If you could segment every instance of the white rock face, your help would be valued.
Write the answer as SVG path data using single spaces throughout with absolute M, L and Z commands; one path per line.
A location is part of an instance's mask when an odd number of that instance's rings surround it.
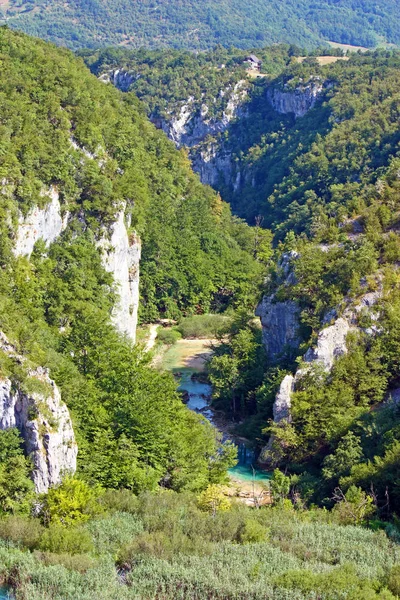
M 291 395 L 294 389 L 295 378 L 291 375 L 286 375 L 282 381 L 273 406 L 273 410 L 274 422 L 277 423 L 281 422 L 283 420 L 290 422 L 291 418 L 290 412 L 291 406 Z
M 115 326 L 120 332 L 126 335 L 135 343 L 139 301 L 139 268 L 141 253 L 141 241 L 134 233 L 129 236 L 125 222 L 125 208 L 119 212 L 115 222 L 112 227 L 110 233 L 103 236 L 98 245 L 102 252 L 103 265 L 106 270 L 113 275 L 117 288 L 119 298 L 113 310 L 112 319 Z
M 169 117 L 161 120 L 155 119 L 150 116 L 154 123 L 165 132 L 170 139 L 179 147 L 185 146 L 191 148 L 197 146 L 209 135 L 215 135 L 224 131 L 227 129 L 232 120 L 245 114 L 243 106 L 248 94 L 247 89 L 247 82 L 241 79 L 234 87 L 230 87 L 220 92 L 219 96 L 228 98 L 226 106 L 222 113 L 214 117 L 210 117 L 210 107 L 204 103 L 200 106 L 195 102 L 194 97 L 189 97 L 184 104 L 170 112 Z
M 54 381 L 49 376 L 47 370 L 40 367 L 27 373 L 30 378 L 42 382 L 49 391 L 45 394 L 36 392 L 28 394 L 19 389 L 9 378 L 0 379 L 0 429 L 4 430 L 11 427 L 18 428 L 24 440 L 26 452 L 33 462 L 33 479 L 37 493 L 46 493 L 50 486 L 60 483 L 64 475 L 75 473 L 78 448 L 75 439 L 71 419 L 66 405 L 62 402 L 60 392 Z M 0 331 L 0 348 L 12 357 L 16 357 L 19 362 L 25 362 L 23 357 L 17 355 L 5 336 Z
M 269 89 L 267 95 L 269 101 L 275 110 L 282 114 L 288 114 L 293 113 L 297 119 L 304 116 L 310 109 L 314 107 L 316 102 L 323 92 L 323 84 L 317 77 L 305 85 L 301 85 L 293 91 L 280 90 L 276 88 Z
M 343 318 L 339 318 L 333 325 L 322 330 L 319 334 L 316 348 L 311 348 L 305 353 L 304 360 L 307 363 L 317 363 L 322 365 L 327 373 L 331 370 L 336 359 L 346 353 L 347 353 L 346 338 L 351 328 L 349 322 Z
M 313 364 L 322 365 L 325 371 L 329 372 L 332 368 L 335 360 L 347 352 L 346 341 L 346 337 L 351 328 L 347 320 L 340 317 L 333 325 L 322 330 L 319 335 L 318 340 L 317 347 L 313 349 L 309 349 L 302 359 L 311 366 Z M 295 375 L 286 375 L 282 381 L 274 402 L 273 409 L 274 422 L 283 424 L 291 422 L 291 415 L 292 395 L 296 388 L 296 384 L 306 372 L 307 366 L 297 370 Z M 280 457 L 279 449 L 273 436 L 271 436 L 266 447 L 261 451 L 259 461 L 270 466 L 275 466 L 279 463 Z
M 62 217 L 58 191 L 53 187 L 42 196 L 48 196 L 50 200 L 48 204 L 42 209 L 38 207 L 33 208 L 26 217 L 20 214 L 14 252 L 16 256 L 30 256 L 37 241 L 41 239 L 45 242 L 47 246 L 57 238 L 67 226 L 69 214 L 67 213 Z

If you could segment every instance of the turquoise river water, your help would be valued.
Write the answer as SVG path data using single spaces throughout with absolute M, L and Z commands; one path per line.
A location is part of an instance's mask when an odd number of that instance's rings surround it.
M 213 424 L 213 412 L 209 406 L 209 400 L 211 396 L 212 389 L 210 385 L 206 383 L 202 383 L 191 378 L 195 371 L 191 369 L 183 369 L 178 372 L 181 374 L 179 390 L 188 392 L 189 396 L 187 407 L 196 412 L 200 412 Z M 225 435 L 225 439 L 231 439 L 238 448 L 238 464 L 228 471 L 233 477 L 242 481 L 250 481 L 254 480 L 261 481 L 265 481 L 271 478 L 269 474 L 256 468 L 256 464 L 254 451 L 243 443 L 239 443 L 234 438 L 230 438 Z

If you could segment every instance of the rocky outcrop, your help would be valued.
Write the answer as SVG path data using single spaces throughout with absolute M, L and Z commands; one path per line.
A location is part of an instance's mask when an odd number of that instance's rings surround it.
M 346 339 L 347 335 L 351 329 L 349 322 L 343 318 L 338 318 L 333 325 L 322 330 L 319 335 L 316 347 L 309 349 L 303 357 L 303 365 L 296 371 L 295 375 L 286 375 L 281 382 L 280 387 L 276 395 L 273 407 L 273 414 L 274 422 L 282 426 L 291 422 L 291 417 L 292 395 L 295 390 L 297 385 L 308 371 L 315 366 L 321 368 L 326 372 L 330 372 L 336 359 L 347 352 Z M 279 445 L 274 436 L 271 436 L 267 445 L 260 453 L 259 462 L 272 467 L 278 464 L 282 453 L 282 449 Z
M 278 423 L 284 420 L 290 422 L 291 418 L 290 410 L 291 408 L 291 395 L 294 389 L 295 378 L 291 375 L 286 375 L 282 381 L 273 406 L 273 412 L 274 422 Z
M 315 77 L 306 84 L 299 85 L 296 89 L 291 90 L 286 86 L 282 89 L 272 87 L 268 90 L 267 95 L 268 100 L 276 111 L 282 114 L 294 114 L 296 118 L 301 118 L 311 109 L 312 109 L 323 92 L 324 86 L 319 77 Z
M 212 143 L 205 147 L 196 149 L 195 153 L 191 154 L 192 164 L 193 170 L 198 173 L 203 184 L 215 187 L 222 183 L 227 186 L 231 185 L 235 191 L 240 185 L 240 179 L 238 182 L 238 174 L 240 178 L 240 173 L 236 173 L 236 167 L 231 154 L 218 147 L 218 144 Z
M 275 361 L 288 349 L 295 349 L 299 346 L 301 339 L 299 335 L 299 317 L 300 311 L 297 303 L 293 301 L 277 302 L 274 295 L 264 297 L 258 306 L 255 315 L 261 318 L 263 342 L 265 349 L 270 360 Z
M 134 81 L 136 81 L 140 76 L 132 72 L 133 71 L 129 71 L 122 69 L 118 69 L 109 74 L 109 80 L 119 89 L 124 92 L 128 92 L 130 88 Z
M 264 296 L 255 311 L 256 316 L 260 317 L 262 328 L 263 343 L 268 356 L 269 360 L 273 362 L 278 360 L 287 350 L 294 350 L 298 348 L 301 341 L 301 337 L 299 331 L 300 323 L 299 319 L 300 315 L 300 309 L 297 303 L 291 300 L 282 301 L 278 301 L 275 294 Z M 293 251 L 282 255 L 278 265 L 278 274 L 277 285 L 281 285 L 288 286 L 296 282 L 293 269 L 293 263 L 299 255 Z
M 315 348 L 310 348 L 305 354 L 303 359 L 305 363 L 313 363 L 321 365 L 327 373 L 331 370 L 336 359 L 347 352 L 346 342 L 346 338 L 351 328 L 346 318 L 338 318 L 333 325 L 322 330 L 319 334 L 317 344 Z
M 193 97 L 189 97 L 183 105 L 170 111 L 168 116 L 159 120 L 150 114 L 151 120 L 166 133 L 169 138 L 179 147 L 184 146 L 190 148 L 197 146 L 209 136 L 214 136 L 225 131 L 231 122 L 236 118 L 244 116 L 245 112 L 243 105 L 247 96 L 247 81 L 241 80 L 232 88 L 231 86 L 224 90 L 220 91 L 219 98 L 228 98 L 225 107 L 220 114 L 214 116 L 210 116 L 211 110 L 208 104 L 204 103 L 199 104 Z
M 119 296 L 112 313 L 112 319 L 116 328 L 135 342 L 139 299 L 139 266 L 141 254 L 141 246 L 140 239 L 134 233 L 128 234 L 129 224 L 125 225 L 125 208 L 117 214 L 116 219 L 109 232 L 102 237 L 98 245 L 102 252 L 103 264 L 104 268 L 113 275 Z M 69 217 L 68 211 L 63 217 L 59 198 L 59 194 L 55 188 L 51 188 L 44 196 L 48 196 L 49 200 L 48 204 L 43 208 L 36 207 L 30 211 L 26 217 L 20 215 L 14 250 L 15 256 L 30 256 L 36 243 L 40 238 L 48 246 L 57 239 L 67 226 Z M 88 157 L 94 159 L 93 155 Z M 76 145 L 79 150 L 83 150 Z
M 105 233 L 97 245 L 102 251 L 103 267 L 113 275 L 119 297 L 113 309 L 112 318 L 114 325 L 122 334 L 126 334 L 135 343 L 139 301 L 139 268 L 141 253 L 141 243 L 139 237 L 134 233 L 128 233 L 129 223 L 125 224 L 125 208 L 118 213 L 111 230 Z
M 37 494 L 47 492 L 50 486 L 60 483 L 64 475 L 75 473 L 78 448 L 75 440 L 73 428 L 68 409 L 61 399 L 60 391 L 45 369 L 39 367 L 34 370 L 27 370 L 27 381 L 39 391 L 29 392 L 11 378 L 0 378 L 0 430 L 14 427 L 18 428 L 24 441 L 26 453 L 32 461 L 33 467 L 32 475 Z M 0 331 L 0 349 L 13 359 L 23 364 L 27 361 L 19 355 L 4 335 Z
M 42 194 L 44 198 L 49 200 L 44 208 L 35 207 L 29 212 L 27 216 L 19 215 L 18 226 L 14 249 L 15 256 L 30 256 L 33 250 L 35 243 L 40 239 L 44 241 L 47 246 L 58 238 L 67 225 L 69 215 L 67 211 L 63 217 L 58 192 L 55 188 L 51 188 Z

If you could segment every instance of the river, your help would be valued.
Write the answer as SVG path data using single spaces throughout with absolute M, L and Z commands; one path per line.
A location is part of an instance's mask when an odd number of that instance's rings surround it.
M 187 404 L 188 408 L 205 416 L 216 428 L 215 416 L 210 404 L 212 389 L 211 385 L 197 380 L 192 375 L 204 371 L 204 362 L 211 354 L 209 340 L 180 340 L 166 352 L 163 361 L 164 368 L 173 372 L 179 379 L 179 390 L 188 394 Z M 231 479 L 237 482 L 251 482 L 256 481 L 260 483 L 268 481 L 270 474 L 257 468 L 255 455 L 249 444 L 237 439 L 224 431 L 223 436 L 224 441 L 230 439 L 238 447 L 238 464 L 228 471 Z

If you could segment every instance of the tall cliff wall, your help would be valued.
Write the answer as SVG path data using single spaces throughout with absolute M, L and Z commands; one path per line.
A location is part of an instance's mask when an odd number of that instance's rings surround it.
M 20 213 L 18 221 L 18 226 L 14 249 L 14 253 L 18 256 L 30 256 L 37 241 L 41 239 L 45 242 L 47 246 L 58 238 L 67 225 L 69 216 L 68 212 L 62 215 L 58 192 L 55 188 L 51 188 L 42 194 L 44 198 L 49 200 L 45 207 L 42 209 L 36 206 L 25 216 Z
M 40 391 L 30 393 L 22 389 L 20 384 L 11 377 L 0 378 L 0 429 L 4 430 L 13 427 L 18 428 L 24 441 L 26 453 L 32 461 L 33 467 L 32 476 L 37 493 L 43 493 L 48 491 L 49 487 L 60 483 L 63 476 L 68 473 L 72 474 L 76 472 L 77 447 L 72 424 L 68 409 L 61 399 L 60 391 L 45 369 L 39 367 L 33 370 L 27 370 L 26 376 L 32 381 L 37 383 Z M 0 350 L 20 364 L 26 363 L 25 359 L 17 353 L 4 334 L 0 331 Z
M 125 207 L 116 216 L 115 222 L 111 227 L 100 239 L 98 246 L 101 250 L 104 268 L 113 275 L 119 297 L 112 314 L 112 319 L 116 328 L 135 343 L 139 301 L 139 268 L 141 253 L 141 241 L 134 233 L 128 234 L 129 224 L 125 224 Z M 41 239 L 48 245 L 55 241 L 66 228 L 68 224 L 69 215 L 67 211 L 63 216 L 57 190 L 52 188 L 42 196 L 48 196 L 49 201 L 44 208 L 34 207 L 25 217 L 20 213 L 15 240 L 14 253 L 18 256 L 30 256 L 37 241 Z
M 141 241 L 135 233 L 128 234 L 129 224 L 125 224 L 125 208 L 118 213 L 110 232 L 103 235 L 98 245 L 101 250 L 104 268 L 113 275 L 119 297 L 112 313 L 112 319 L 115 326 L 121 333 L 125 334 L 135 343 L 138 316 L 139 298 L 139 271 L 141 252 Z
M 276 111 L 282 114 L 294 114 L 296 118 L 300 118 L 306 115 L 308 111 L 312 109 L 323 92 L 325 86 L 318 76 L 311 79 L 308 83 L 299 85 L 296 89 L 292 90 L 285 88 L 281 89 L 273 87 L 268 89 L 267 96 L 268 100 Z

